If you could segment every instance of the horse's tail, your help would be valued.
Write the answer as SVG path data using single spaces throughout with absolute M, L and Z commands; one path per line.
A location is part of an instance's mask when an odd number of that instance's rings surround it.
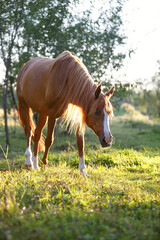
M 34 138 L 36 126 L 35 122 L 33 120 L 32 116 L 33 114 L 31 108 L 30 109 L 26 103 L 23 98 L 18 98 L 18 113 L 19 121 L 25 132 L 26 136 L 27 136 L 28 129 L 32 128 L 31 129 L 32 134 L 31 138 L 33 142 L 34 140 Z M 44 135 L 42 134 L 39 141 L 39 145 L 38 146 L 40 151 L 44 151 L 45 150 L 44 139 Z

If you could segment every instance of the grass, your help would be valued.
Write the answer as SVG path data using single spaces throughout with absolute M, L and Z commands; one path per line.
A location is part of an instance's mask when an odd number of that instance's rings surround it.
M 29 171 L 24 168 L 24 163 L 25 139 L 23 131 L 18 127 L 16 127 L 16 134 L 11 133 L 11 146 L 5 160 L 4 155 L 1 151 L 0 154 L 0 239 L 50 239 L 56 240 L 63 239 L 94 239 L 98 240 L 109 239 L 120 239 L 124 240 L 135 239 L 145 240 L 153 239 L 157 240 L 160 239 L 160 135 L 160 125 L 155 125 L 150 121 L 146 119 L 133 118 L 133 115 L 124 114 L 114 119 L 111 125 L 112 133 L 115 138 L 115 144 L 110 149 L 102 149 L 99 144 L 98 140 L 91 131 L 87 130 L 85 138 L 85 156 L 87 168 L 90 178 L 86 179 L 80 175 L 78 168 L 78 161 L 75 136 L 73 135 L 69 136 L 62 133 L 58 135 L 48 157 L 49 162 L 48 166 L 37 171 Z M 4 150 L 4 134 L 0 126 L 0 141 Z M 42 159 L 42 153 L 38 158 Z

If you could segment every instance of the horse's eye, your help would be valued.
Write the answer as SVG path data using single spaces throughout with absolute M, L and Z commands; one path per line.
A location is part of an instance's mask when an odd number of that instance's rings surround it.
M 95 114 L 96 116 L 100 116 L 101 112 L 100 109 L 97 108 L 95 112 Z

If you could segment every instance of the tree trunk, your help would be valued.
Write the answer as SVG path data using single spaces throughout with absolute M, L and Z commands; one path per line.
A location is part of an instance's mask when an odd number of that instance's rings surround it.
M 11 95 L 12 107 L 16 109 L 17 111 L 17 106 L 16 99 L 14 93 L 13 84 L 11 80 L 10 83 L 10 93 Z
M 8 89 L 8 76 L 9 78 L 8 73 L 8 69 L 6 66 L 6 72 L 4 84 L 3 91 L 3 107 L 4 115 L 5 127 L 6 143 L 6 147 L 10 145 L 9 136 L 8 122 L 7 109 L 7 105 Z

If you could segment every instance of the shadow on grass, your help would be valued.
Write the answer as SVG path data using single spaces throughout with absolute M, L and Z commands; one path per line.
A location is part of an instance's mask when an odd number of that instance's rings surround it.
M 0 239 L 17 239 L 22 240 L 37 239 L 41 240 L 46 239 L 51 240 L 74 239 L 91 239 L 95 240 L 100 239 L 125 239 L 158 240 L 160 235 L 159 220 L 160 214 L 160 210 L 154 202 L 149 202 L 146 204 L 141 204 L 129 206 L 130 205 L 110 204 L 106 209 L 102 209 L 99 211 L 95 211 L 94 209 L 86 210 L 82 208 L 78 210 L 74 209 L 68 209 L 62 206 L 49 206 L 48 210 L 44 212 L 38 209 L 35 210 L 30 207 L 28 208 L 23 207 L 20 213 L 5 213 L 1 219 L 0 230 Z

